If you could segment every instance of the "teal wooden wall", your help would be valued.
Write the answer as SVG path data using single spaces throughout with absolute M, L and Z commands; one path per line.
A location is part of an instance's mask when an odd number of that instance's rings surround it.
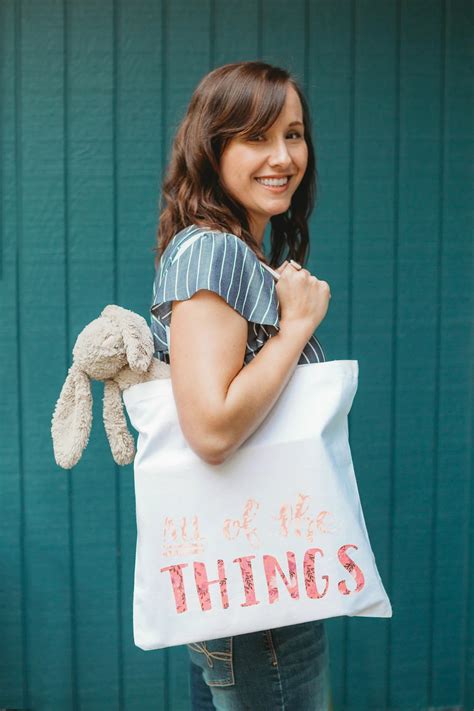
M 76 335 L 109 303 L 118 303 L 148 317 L 159 182 L 174 131 L 197 82 L 212 67 L 231 61 L 260 58 L 290 67 L 302 81 L 312 108 L 319 163 L 319 202 L 312 220 L 311 270 L 329 282 L 333 294 L 329 313 L 318 333 L 330 359 L 358 358 L 361 382 L 350 420 L 353 454 L 369 535 L 394 611 L 392 620 L 338 618 L 329 621 L 334 702 L 336 711 L 403 711 L 440 708 L 474 708 L 472 415 L 473 411 L 473 4 L 467 0 L 259 0 L 63 0 L 3 0 L 0 6 L 2 67 L 1 106 L 1 267 L 0 290 L 1 393 L 0 404 L 0 706 L 45 711 L 179 710 L 189 708 L 186 648 L 144 652 L 133 646 L 131 613 L 135 535 L 132 468 L 114 467 L 101 424 L 101 386 L 94 384 L 94 424 L 90 443 L 79 465 L 68 473 L 55 466 L 50 435 L 51 414 L 70 363 Z

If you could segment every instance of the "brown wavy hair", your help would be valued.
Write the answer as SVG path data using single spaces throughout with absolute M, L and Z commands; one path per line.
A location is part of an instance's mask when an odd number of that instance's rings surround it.
M 242 239 L 266 263 L 276 267 L 286 259 L 294 259 L 304 265 L 309 254 L 308 218 L 314 206 L 316 195 L 316 160 L 312 141 L 309 108 L 297 80 L 287 70 L 259 61 L 246 61 L 220 66 L 203 77 L 193 93 L 186 113 L 178 128 L 173 142 L 170 159 L 162 182 L 159 209 L 159 221 L 155 265 L 175 234 L 191 224 L 231 233 Z M 269 261 L 250 232 L 248 214 L 243 204 L 226 192 L 219 178 L 220 157 L 231 138 L 237 135 L 244 137 L 266 130 L 275 122 L 284 105 L 289 83 L 293 86 L 299 96 L 303 111 L 304 132 L 308 151 L 307 167 L 302 181 L 293 195 L 289 209 L 284 213 L 271 216 L 271 251 Z

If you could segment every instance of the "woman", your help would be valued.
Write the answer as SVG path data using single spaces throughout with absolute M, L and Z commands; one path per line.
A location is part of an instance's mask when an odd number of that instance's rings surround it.
M 151 312 L 156 356 L 172 365 L 172 385 L 181 426 L 190 447 L 203 459 L 212 464 L 222 463 L 251 435 L 270 412 L 298 364 L 325 360 L 324 353 L 314 332 L 326 315 L 330 296 L 329 285 L 301 267 L 309 248 L 307 219 L 313 207 L 315 191 L 315 163 L 308 108 L 298 83 L 285 70 L 260 62 L 240 62 L 219 67 L 200 80 L 175 138 L 168 169 L 163 182 L 159 224 L 157 269 Z M 187 645 L 191 661 L 191 692 L 193 709 L 316 710 L 328 709 L 329 673 L 327 638 L 322 620 Z M 267 222 L 271 222 L 271 256 L 267 259 L 262 245 Z M 271 273 L 271 267 L 280 274 L 277 283 Z

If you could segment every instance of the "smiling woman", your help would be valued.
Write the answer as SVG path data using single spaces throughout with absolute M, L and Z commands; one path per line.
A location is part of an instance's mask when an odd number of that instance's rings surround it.
M 326 359 L 314 332 L 326 315 L 330 294 L 328 284 L 301 267 L 307 259 L 309 247 L 308 220 L 315 198 L 315 163 L 308 107 L 297 81 L 285 70 L 262 62 L 242 62 L 221 66 L 204 77 L 194 92 L 184 119 L 177 131 L 162 188 L 155 278 L 151 314 L 156 356 L 170 364 L 174 400 L 184 438 L 198 456 L 210 464 L 221 464 L 231 456 L 266 419 L 299 364 L 317 363 Z M 192 709 L 289 709 L 326 711 L 329 707 L 329 655 L 324 621 L 320 621 L 203 641 L 188 646 L 191 663 Z M 265 227 L 271 222 L 271 253 L 268 260 L 263 247 Z M 170 585 L 176 584 L 176 566 L 171 566 Z
M 316 169 L 309 108 L 298 82 L 286 70 L 260 62 L 242 62 L 218 67 L 203 77 L 193 93 L 188 108 L 176 134 L 161 190 L 156 264 L 169 243 L 177 233 L 192 224 L 236 235 L 252 248 L 258 258 L 276 267 L 286 259 L 293 259 L 304 265 L 309 255 L 308 219 L 314 207 L 316 196 Z M 268 260 L 261 247 L 263 239 L 262 225 L 271 222 L 270 253 Z M 286 189 L 262 185 L 260 178 L 289 178 Z

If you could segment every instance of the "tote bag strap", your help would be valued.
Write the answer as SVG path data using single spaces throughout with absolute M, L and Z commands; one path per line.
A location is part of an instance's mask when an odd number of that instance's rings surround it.
M 259 260 L 262 266 L 270 272 L 276 281 L 278 281 L 281 275 L 266 264 L 261 260 Z

